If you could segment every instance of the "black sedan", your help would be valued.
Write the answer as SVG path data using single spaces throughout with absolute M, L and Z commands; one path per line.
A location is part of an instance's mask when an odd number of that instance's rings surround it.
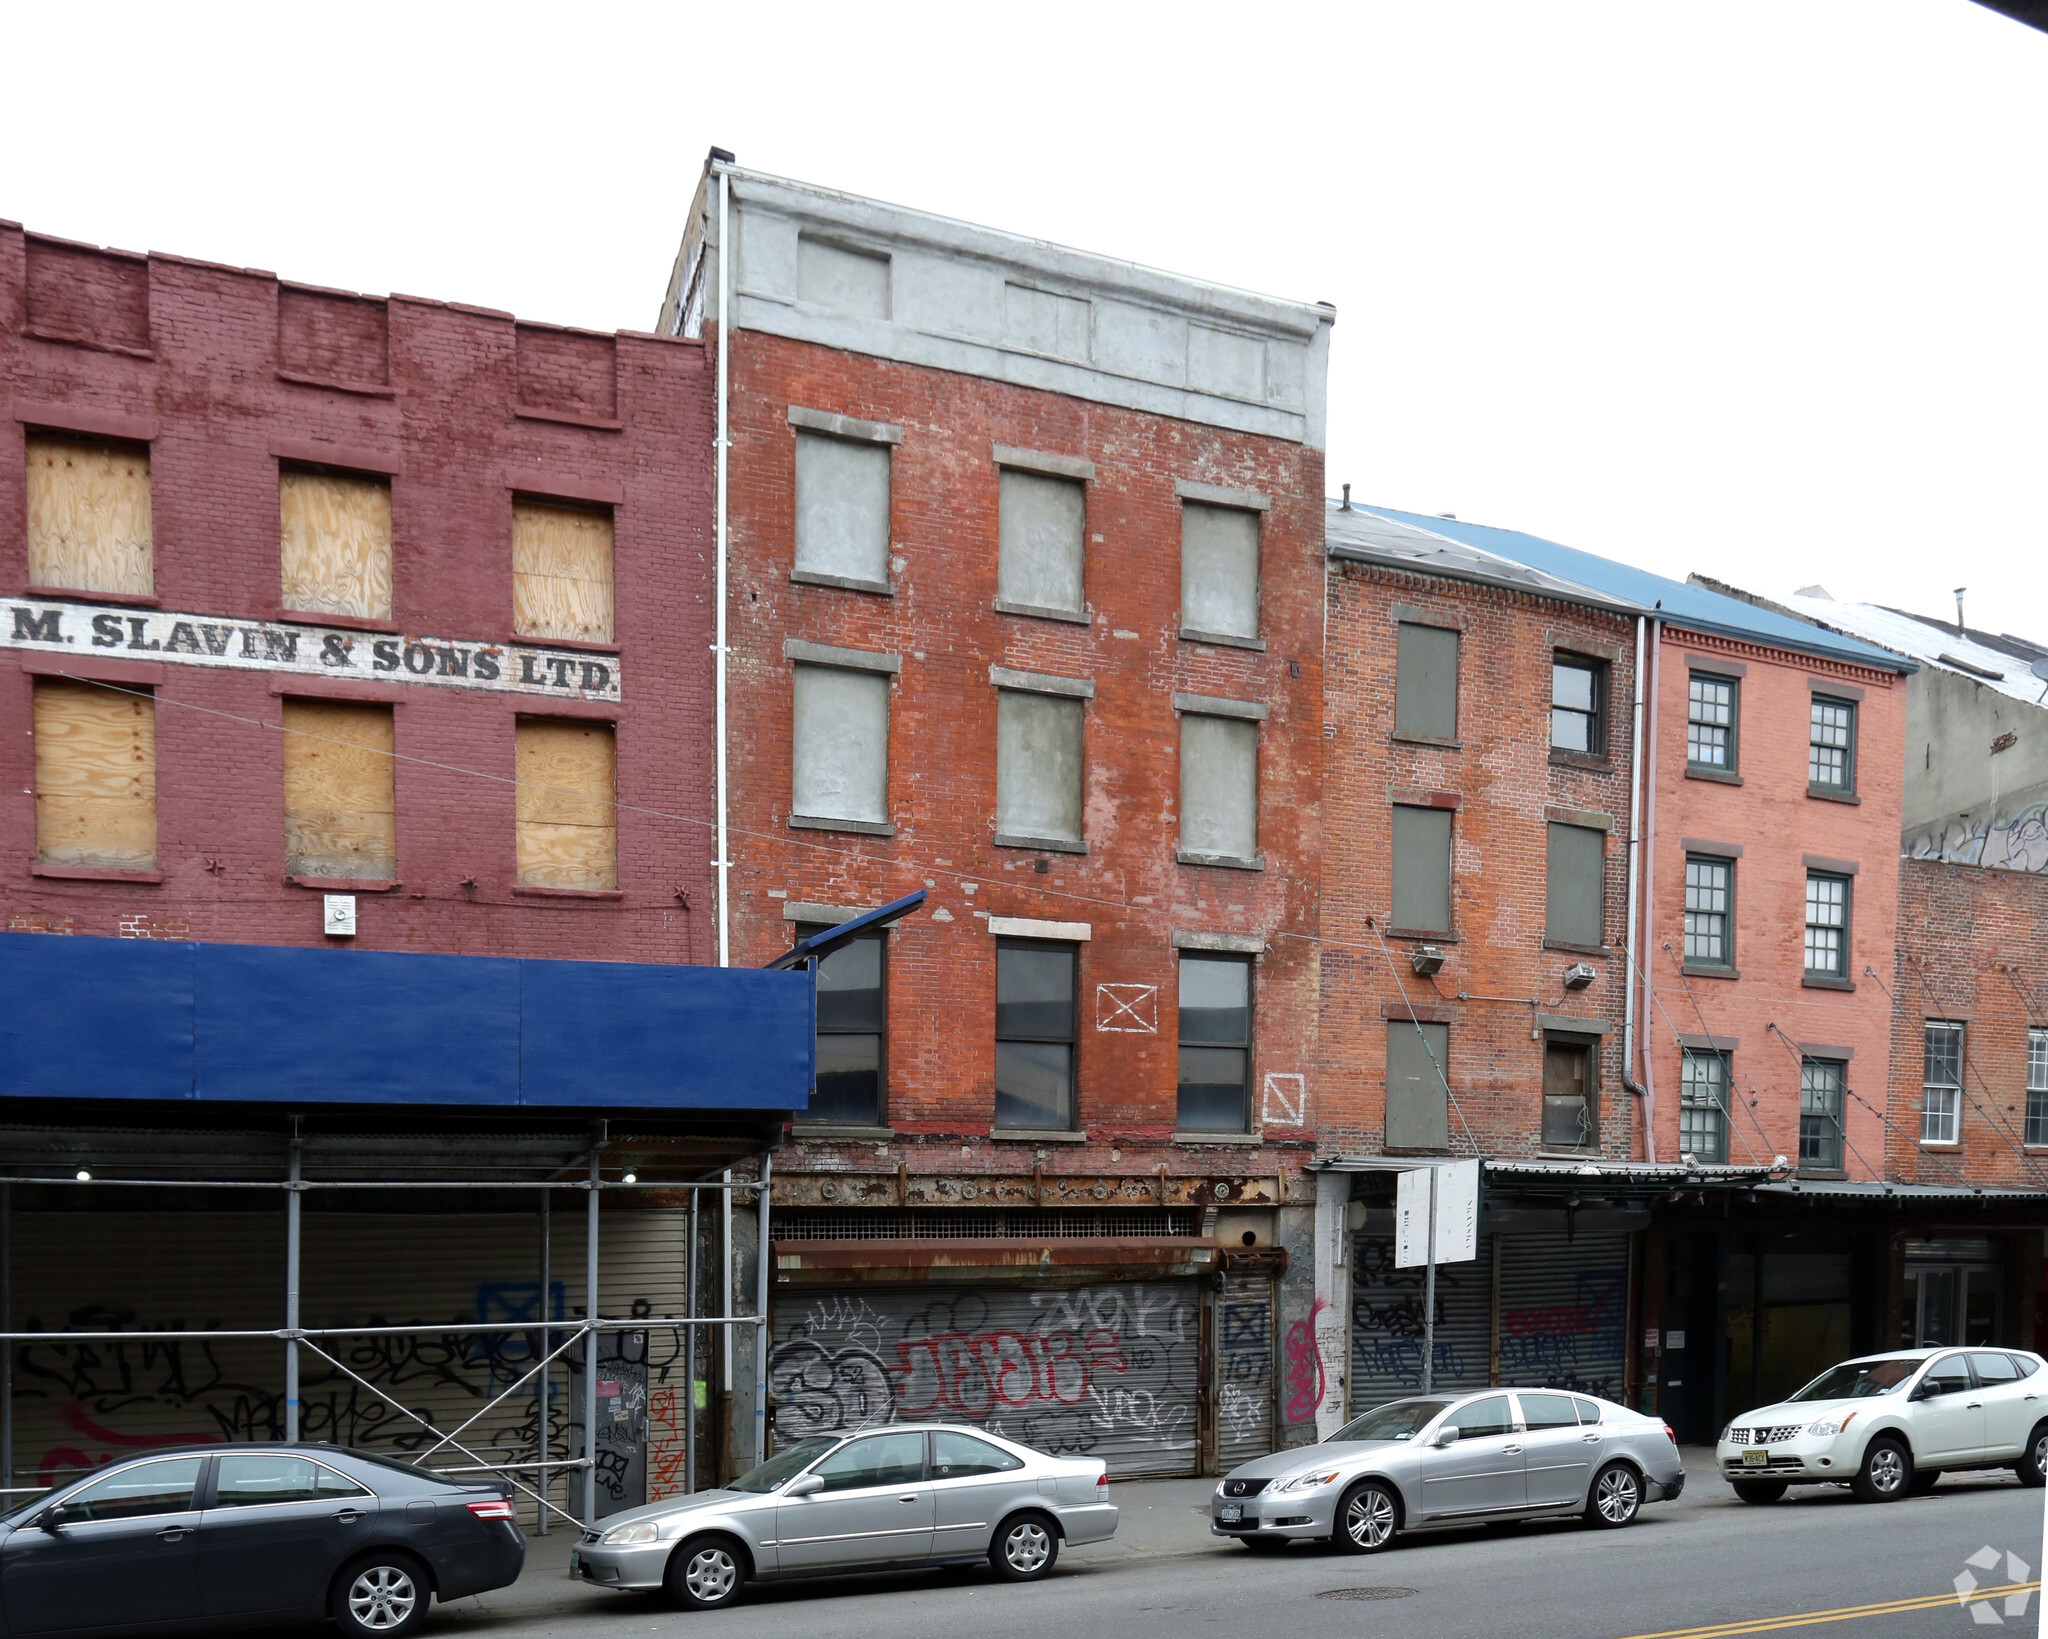
M 6 1636 L 115 1634 L 189 1626 L 215 1630 L 248 1623 L 330 1616 L 346 1633 L 398 1637 L 424 1621 L 431 1597 L 450 1600 L 508 1585 L 523 1569 L 525 1543 L 503 1484 L 466 1485 L 390 1458 L 331 1446 L 279 1444 L 151 1452 L 58 1487 L 0 1518 L 0 1609 Z

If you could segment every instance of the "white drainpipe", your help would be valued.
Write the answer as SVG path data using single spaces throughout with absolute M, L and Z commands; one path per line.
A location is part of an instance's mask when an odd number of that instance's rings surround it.
M 729 278 L 729 172 L 718 162 L 718 294 L 715 543 L 715 728 L 717 959 L 720 968 L 730 966 L 727 741 L 727 645 L 729 378 L 730 283 Z
M 1636 1078 L 1636 1015 L 1637 989 L 1634 964 L 1638 961 L 1639 872 L 1641 855 L 1642 776 L 1645 759 L 1643 743 L 1647 618 L 1639 615 L 1636 625 L 1636 635 L 1631 736 L 1633 763 L 1628 839 L 1626 960 L 1630 964 L 1625 975 L 1623 1081 L 1628 1091 L 1647 1100 L 1647 1095 Z M 1645 1155 L 1655 1155 L 1653 1137 Z M 1644 1119 L 1646 1132 L 1648 1107 L 1644 1105 Z
M 1654 876 L 1659 685 L 1661 662 L 1661 622 L 1653 618 L 1647 621 L 1648 663 L 1647 707 L 1638 699 L 1645 734 L 1639 741 L 1636 790 L 1632 797 L 1632 808 L 1640 799 L 1645 817 L 1645 832 L 1640 855 L 1640 878 L 1643 890 L 1640 902 L 1642 938 L 1638 946 L 1632 936 L 1630 988 L 1642 985 L 1642 1011 L 1637 1039 L 1644 1098 L 1644 1126 L 1647 1162 L 1657 1163 L 1655 1132 L 1656 1106 L 1653 1060 L 1649 1042 L 1653 997 L 1648 964 L 1640 947 L 1653 942 Z M 1640 695 L 1645 662 L 1639 644 L 1637 673 Z M 1632 893 L 1632 918 L 1637 903 Z

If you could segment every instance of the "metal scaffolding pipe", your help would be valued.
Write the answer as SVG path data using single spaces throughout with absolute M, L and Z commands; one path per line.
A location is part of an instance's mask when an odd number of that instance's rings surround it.
M 696 1410 L 697 1332 L 695 1321 L 697 1308 L 698 1254 L 697 1240 L 699 1223 L 698 1201 L 694 1192 L 691 1197 L 688 1220 L 688 1242 L 686 1250 L 686 1314 L 691 1322 L 685 1330 L 684 1485 L 684 1494 L 694 1493 L 696 1474 Z
M 552 1356 L 551 1335 L 545 1327 L 550 1318 L 550 1192 L 544 1189 L 540 1192 L 539 1213 L 540 1241 L 540 1271 L 538 1305 L 538 1317 L 542 1324 L 542 1352 Z M 548 1478 L 549 1436 L 548 1395 L 552 1375 L 544 1369 L 536 1386 L 536 1446 L 544 1504 Z M 546 1535 L 548 1530 L 548 1509 L 543 1504 L 537 1511 L 537 1534 Z
M 286 1329 L 296 1334 L 300 1328 L 301 1274 L 301 1194 L 299 1188 L 301 1169 L 300 1147 L 295 1137 L 289 1154 L 289 1185 L 286 1196 Z M 299 1350 L 295 1335 L 286 1341 L 284 1405 L 286 1441 L 296 1442 L 300 1437 Z
M 596 1520 L 596 1463 L 598 1330 L 595 1324 L 598 1312 L 599 1258 L 599 1149 L 593 1145 L 589 1160 L 591 1190 L 587 1198 L 586 1231 L 586 1318 L 585 1347 L 584 1430 L 585 1456 L 591 1465 L 586 1470 L 584 1525 L 586 1530 L 594 1528 Z
M 759 1170 L 756 1314 L 757 1322 L 754 1436 L 754 1466 L 766 1462 L 768 1360 L 771 1342 L 768 1314 L 772 1252 L 770 1230 L 771 1153 L 763 1151 Z
M 556 1179 L 458 1180 L 337 1180 L 303 1179 L 295 1184 L 285 1180 L 180 1179 L 84 1177 L 41 1177 L 0 1175 L 0 1182 L 39 1186 L 62 1186 L 86 1188 L 127 1187 L 193 1189 L 241 1189 L 309 1192 L 328 1189 L 367 1190 L 457 1190 L 470 1189 L 508 1191 L 529 1189 L 616 1190 L 701 1190 L 752 1189 L 750 1182 L 729 1183 L 705 1179 L 686 1181 L 649 1179 L 621 1180 Z
M 11 1490 L 14 1476 L 14 1430 L 12 1406 L 12 1380 L 13 1348 L 10 1341 L 5 1347 L 0 1347 L 0 1490 Z M 8 1182 L 0 1181 L 0 1335 L 12 1325 L 12 1239 L 11 1190 Z

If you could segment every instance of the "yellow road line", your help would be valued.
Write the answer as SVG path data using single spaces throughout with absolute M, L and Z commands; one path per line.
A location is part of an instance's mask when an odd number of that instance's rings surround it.
M 1629 1639 L 1734 1639 L 1739 1636 L 1937 1608 L 1950 1603 L 1967 1604 L 2038 1591 L 2042 1582 L 2034 1581 L 1978 1589 L 1965 1599 L 1951 1591 L 1859 1606 L 1812 1612 L 1762 1617 L 1707 1626 L 1634 1635 Z

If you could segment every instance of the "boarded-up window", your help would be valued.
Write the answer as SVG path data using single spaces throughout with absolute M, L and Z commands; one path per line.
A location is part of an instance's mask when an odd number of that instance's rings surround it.
M 998 691 L 997 841 L 1078 843 L 1081 839 L 1083 703 L 1077 699 L 1006 689 Z
M 153 699 L 135 692 L 57 679 L 37 679 L 34 684 L 33 727 L 37 859 L 45 865 L 152 871 L 156 866 L 155 749 Z
M 393 710 L 387 705 L 287 699 L 283 704 L 283 769 L 286 872 L 297 876 L 384 880 L 396 878 Z
M 1081 482 L 1024 471 L 1002 470 L 999 481 L 999 558 L 998 597 L 1007 605 L 1078 615 L 1084 613 L 1083 584 L 1085 492 Z
M 514 629 L 518 635 L 599 643 L 614 642 L 614 529 L 610 509 L 521 500 L 514 506 Z
M 800 235 L 798 247 L 797 290 L 799 301 L 834 312 L 862 318 L 887 319 L 890 314 L 890 258 L 806 235 Z
M 1259 543 L 1259 513 L 1186 501 L 1182 505 L 1182 626 L 1186 631 L 1256 640 L 1259 626 L 1258 571 Z
M 1185 713 L 1181 717 L 1180 774 L 1181 818 L 1179 852 L 1183 855 L 1251 862 L 1257 855 L 1257 766 L 1258 728 L 1255 722 Z
M 1450 932 L 1450 858 L 1453 815 L 1448 809 L 1414 806 L 1395 806 L 1392 811 L 1392 891 L 1391 922 L 1395 928 L 1434 933 Z
M 279 473 L 282 601 L 286 610 L 388 619 L 392 608 L 391 491 L 387 480 L 287 469 Z
M 1448 1028 L 1442 1023 L 1417 1023 L 1405 1018 L 1387 1021 L 1386 1118 L 1385 1145 L 1397 1149 L 1443 1149 L 1448 1147 L 1448 1095 L 1444 1078 L 1448 1070 Z
M 889 678 L 879 673 L 800 664 L 794 668 L 792 813 L 803 817 L 873 824 L 887 823 Z
M 1602 894 L 1605 834 L 1597 829 L 1553 822 L 1548 825 L 1546 911 L 1546 939 L 1575 945 L 1596 946 L 1602 943 Z
M 611 724 L 523 717 L 516 727 L 516 850 L 518 878 L 522 886 L 587 890 L 616 890 L 615 734 Z
M 34 434 L 27 439 L 27 534 L 30 584 L 37 586 L 145 597 L 154 593 L 149 451 L 146 446 Z
M 796 433 L 795 568 L 798 574 L 867 588 L 888 589 L 888 565 L 891 446 L 803 432 Z
M 1455 738 L 1457 730 L 1457 677 L 1459 634 L 1455 631 L 1402 621 L 1397 627 L 1396 732 L 1445 739 Z

